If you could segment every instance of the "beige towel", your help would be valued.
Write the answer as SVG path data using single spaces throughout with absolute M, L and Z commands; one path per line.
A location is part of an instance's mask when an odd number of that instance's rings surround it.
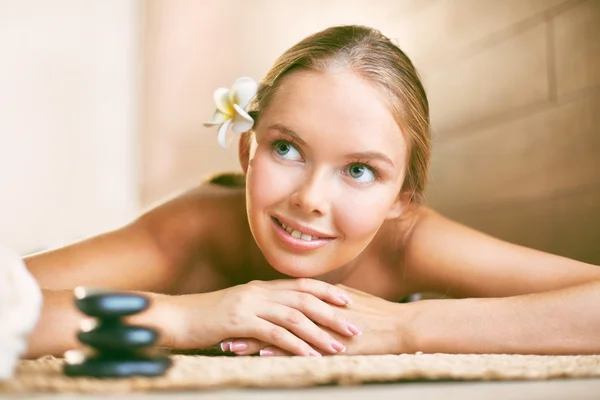
M 306 357 L 234 357 L 191 355 L 173 355 L 174 365 L 165 376 L 156 378 L 98 379 L 65 377 L 61 372 L 62 359 L 48 358 L 20 362 L 15 377 L 11 380 L 0 384 L 0 392 L 34 393 L 39 392 L 118 392 L 160 390 L 184 390 L 242 387 L 299 387 L 328 384 L 358 384 L 366 382 L 389 382 L 423 380 L 522 380 L 566 378 L 600 377 L 600 356 L 462 355 L 434 354 L 418 355 L 348 356 L 332 356 L 320 358 Z
M 36 281 L 27 269 L 20 256 L 16 253 L 0 247 L 0 381 L 11 378 L 14 368 L 20 357 L 26 351 L 28 336 L 37 323 L 42 305 L 42 293 Z

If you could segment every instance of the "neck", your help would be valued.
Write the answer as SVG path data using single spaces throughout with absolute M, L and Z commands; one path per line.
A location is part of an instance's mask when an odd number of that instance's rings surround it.
M 351 275 L 355 272 L 359 265 L 359 261 L 360 255 L 348 263 L 334 270 L 328 272 L 324 274 L 314 277 L 314 279 L 320 280 L 334 285 L 342 283 Z

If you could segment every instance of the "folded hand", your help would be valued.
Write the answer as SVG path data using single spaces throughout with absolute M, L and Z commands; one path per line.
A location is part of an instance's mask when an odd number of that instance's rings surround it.
M 400 313 L 411 305 L 390 302 L 363 292 L 341 285 L 335 285 L 340 289 L 349 294 L 353 301 L 352 303 L 344 306 L 334 306 L 337 310 L 341 319 L 352 321 L 363 329 L 355 332 L 354 336 L 341 335 L 327 327 L 319 326 L 344 345 L 347 349 L 342 353 L 347 355 L 370 354 L 397 354 L 408 351 L 408 331 L 402 329 L 399 323 Z M 247 338 L 225 340 L 220 347 L 225 351 L 230 351 L 240 355 L 249 355 L 258 353 L 262 356 L 269 356 L 294 355 L 288 351 L 270 342 Z

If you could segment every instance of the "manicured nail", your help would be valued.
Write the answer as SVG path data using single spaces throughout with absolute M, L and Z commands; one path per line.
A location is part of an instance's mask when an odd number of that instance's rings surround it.
M 236 341 L 231 343 L 230 348 L 232 352 L 237 352 L 244 351 L 248 349 L 248 344 L 245 342 Z
M 267 348 L 263 348 L 265 349 L 261 349 L 259 353 L 261 357 L 262 356 L 273 356 L 275 355 L 274 351 Z
M 230 347 L 231 343 L 231 341 L 223 341 L 225 342 L 221 342 L 220 346 L 222 351 L 225 352 L 229 352 L 231 351 Z
M 352 304 L 353 301 L 352 300 L 347 294 L 342 292 L 339 296 L 340 299 L 347 304 Z
M 348 331 L 350 331 L 353 335 L 357 335 L 358 336 L 362 335 L 362 330 L 356 326 L 350 323 L 347 326 Z
M 310 355 L 308 356 L 317 357 L 323 357 L 321 356 L 323 355 L 318 352 L 314 350 L 310 350 L 308 354 Z
M 331 345 L 332 349 L 336 352 L 342 352 L 346 351 L 346 347 L 341 343 L 335 340 L 332 340 L 332 344 Z

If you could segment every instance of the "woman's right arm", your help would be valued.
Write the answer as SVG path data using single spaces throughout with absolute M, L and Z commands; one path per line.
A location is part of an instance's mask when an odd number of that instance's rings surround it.
M 60 355 L 65 351 L 78 346 L 76 335 L 85 316 L 76 309 L 72 290 L 78 286 L 97 287 L 145 292 L 153 301 L 153 306 L 146 311 L 131 318 L 137 323 L 156 327 L 162 331 L 161 345 L 172 347 L 171 332 L 177 333 L 177 308 L 170 305 L 174 297 L 154 293 L 171 293 L 179 276 L 183 273 L 195 241 L 201 233 L 201 208 L 198 204 L 202 196 L 198 188 L 171 200 L 147 212 L 126 226 L 64 247 L 31 255 L 23 260 L 42 289 L 43 305 L 38 323 L 29 338 L 28 358 L 47 354 Z
M 26 358 L 35 358 L 45 355 L 62 356 L 68 350 L 80 347 L 76 336 L 81 326 L 82 321 L 89 318 L 81 313 L 75 306 L 73 290 L 56 290 L 42 289 L 43 304 L 39 319 L 35 328 L 29 337 L 27 353 L 22 356 Z M 179 329 L 175 322 L 181 320 L 177 317 L 176 308 L 171 306 L 170 296 L 145 293 L 151 300 L 151 307 L 139 314 L 128 318 L 128 323 L 152 327 L 160 331 L 158 346 L 173 347 L 172 336 Z
M 194 247 L 203 234 L 202 209 L 202 197 L 199 188 L 173 199 L 147 212 L 128 225 L 110 232 L 99 235 L 68 246 L 28 256 L 24 260 L 29 270 L 42 288 L 55 290 L 72 289 L 78 286 L 90 286 L 164 293 L 172 293 L 175 282 L 183 273 Z
M 209 230 L 201 191 L 192 191 L 155 208 L 124 228 L 59 249 L 27 257 L 25 262 L 43 290 L 44 302 L 41 318 L 30 339 L 29 357 L 44 354 L 59 354 L 76 345 L 76 333 L 84 316 L 75 309 L 72 292 L 76 286 L 87 286 L 161 293 L 173 293 L 174 284 L 183 273 L 198 244 Z M 145 312 L 132 317 L 133 322 L 156 327 L 162 332 L 163 346 L 178 348 L 201 348 L 213 345 L 231 337 L 255 338 L 273 344 L 294 354 L 307 355 L 315 352 L 310 344 L 326 352 L 336 353 L 342 345 L 334 342 L 332 337 L 317 326 L 314 322 L 349 336 L 354 334 L 348 330 L 348 322 L 341 318 L 332 305 L 343 306 L 346 302 L 338 288 L 320 281 L 291 279 L 271 282 L 254 282 L 214 292 L 180 296 L 150 294 L 154 305 Z
M 151 306 L 143 312 L 127 318 L 127 323 L 152 327 L 160 332 L 159 346 L 181 349 L 195 349 L 209 347 L 232 337 L 253 338 L 272 344 L 290 353 L 298 355 L 320 355 L 315 348 L 325 353 L 334 354 L 345 350 L 344 346 L 316 324 L 327 327 L 345 336 L 353 336 L 356 332 L 351 330 L 349 323 L 334 306 L 343 307 L 351 300 L 342 289 L 324 282 L 308 279 L 289 279 L 266 282 L 257 281 L 213 292 L 178 296 L 144 293 L 151 301 Z M 82 322 L 86 317 L 76 309 L 72 290 L 53 290 L 43 289 L 44 300 L 41 314 L 37 324 L 29 339 L 28 353 L 23 357 L 32 358 L 48 354 L 59 355 L 70 349 L 79 347 L 76 337 Z

